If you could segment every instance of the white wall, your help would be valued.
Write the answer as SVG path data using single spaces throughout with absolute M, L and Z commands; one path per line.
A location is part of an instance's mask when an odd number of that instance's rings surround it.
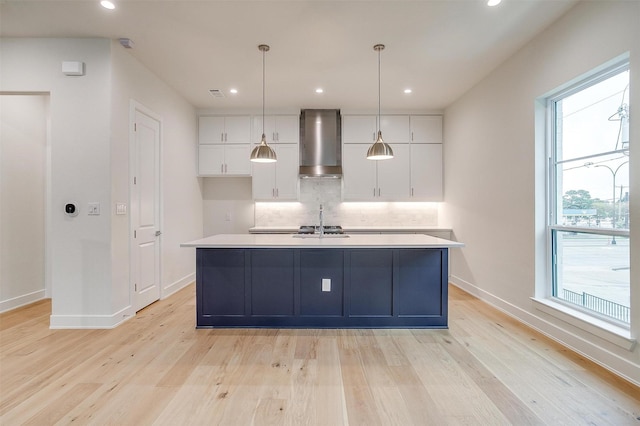
M 180 243 L 201 238 L 203 226 L 203 211 L 201 182 L 197 177 L 197 156 L 196 111 L 188 102 L 141 64 L 114 40 L 112 47 L 112 64 L 113 68 L 111 169 L 112 175 L 112 256 L 114 312 L 128 303 L 129 291 L 129 252 L 128 245 L 129 227 L 128 216 L 115 215 L 115 202 L 129 202 L 129 112 L 131 100 L 139 103 L 160 117 L 162 124 L 161 156 L 162 202 L 161 235 L 162 269 L 161 274 L 163 298 L 195 280 L 195 250 L 178 247 Z
M 536 133 L 535 113 L 536 99 L 579 76 L 626 52 L 631 54 L 631 104 L 634 112 L 640 104 L 640 27 L 637 23 L 640 15 L 640 2 L 581 2 L 445 111 L 445 205 L 442 220 L 454 229 L 456 239 L 465 243 L 466 247 L 452 252 L 452 281 L 464 288 L 627 378 L 640 382 L 640 348 L 629 350 L 537 310 L 530 299 L 535 295 L 536 283 L 543 286 L 546 278 L 544 260 L 544 195 L 545 163 L 543 134 Z M 639 153 L 631 147 L 632 242 L 631 253 L 632 313 L 632 337 L 638 338 L 640 323 L 640 231 L 640 195 L 636 188 L 640 175 Z M 640 120 L 632 120 L 631 140 L 638 142 L 640 133 Z
M 48 96 L 40 95 L 0 95 L 0 312 L 8 310 L 40 299 L 45 296 L 45 192 L 46 152 Z
M 111 314 L 110 293 L 111 272 L 110 263 L 110 221 L 108 215 L 87 216 L 87 202 L 99 202 L 106 207 L 110 202 L 109 136 L 110 44 L 108 40 L 90 39 L 5 39 L 1 40 L 2 71 L 0 81 L 0 90 L 14 92 L 50 92 L 51 196 L 51 238 L 50 245 L 51 261 L 52 321 L 83 323 L 95 319 L 99 321 Z M 61 71 L 62 61 L 84 61 L 87 75 L 79 77 L 64 76 Z M 63 211 L 64 203 L 71 200 L 78 202 L 80 214 L 74 218 L 67 217 Z
M 162 117 L 163 194 L 162 279 L 164 296 L 192 280 L 195 268 L 194 255 L 189 249 L 179 249 L 179 242 L 202 237 L 202 200 L 200 183 L 196 177 L 196 111 L 151 72 L 143 67 L 117 44 L 105 39 L 19 39 L 5 38 L 0 41 L 1 65 L 0 92 L 42 92 L 50 94 L 51 196 L 51 249 L 52 327 L 113 327 L 131 314 L 128 272 L 128 216 L 115 216 L 115 203 L 129 201 L 128 172 L 129 114 L 130 102 L 134 100 L 153 110 Z M 85 62 L 86 75 L 71 77 L 62 75 L 61 62 L 70 60 Z M 80 208 L 79 216 L 70 219 L 62 211 L 67 201 L 76 201 Z M 102 214 L 98 216 L 87 216 L 88 202 L 100 202 Z

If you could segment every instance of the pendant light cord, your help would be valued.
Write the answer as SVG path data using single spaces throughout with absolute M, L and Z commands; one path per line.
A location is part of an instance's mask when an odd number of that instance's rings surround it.
M 263 61 L 262 86 L 262 133 L 264 136 L 265 106 L 265 55 L 266 49 L 262 48 L 263 57 Z
M 381 49 L 378 49 L 378 102 L 378 132 L 380 132 L 381 128 L 380 117 L 381 119 L 381 79 L 380 72 L 381 74 L 380 57 L 380 53 Z

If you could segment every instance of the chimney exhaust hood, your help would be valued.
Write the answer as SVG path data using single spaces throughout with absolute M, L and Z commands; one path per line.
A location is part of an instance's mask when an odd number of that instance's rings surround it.
M 341 155 L 341 117 L 339 109 L 303 109 L 300 115 L 300 154 L 299 173 L 300 177 L 329 177 L 340 178 L 342 174 Z

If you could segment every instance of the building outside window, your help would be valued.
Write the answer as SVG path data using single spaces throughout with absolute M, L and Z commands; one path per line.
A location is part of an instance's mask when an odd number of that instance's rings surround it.
M 629 67 L 628 60 L 580 82 L 548 99 L 550 116 L 549 173 L 549 254 L 551 259 L 552 297 L 556 300 L 603 319 L 628 327 L 630 320 L 629 183 Z

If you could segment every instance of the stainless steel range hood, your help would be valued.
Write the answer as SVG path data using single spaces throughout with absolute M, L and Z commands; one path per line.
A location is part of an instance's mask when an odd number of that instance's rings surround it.
M 339 109 L 307 109 L 301 110 L 300 119 L 300 164 L 299 173 L 300 177 L 341 177 L 342 173 L 341 156 L 341 118 Z

